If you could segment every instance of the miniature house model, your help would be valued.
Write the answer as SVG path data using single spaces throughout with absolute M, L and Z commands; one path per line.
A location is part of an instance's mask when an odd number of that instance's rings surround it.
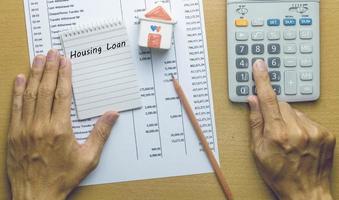
M 162 4 L 157 4 L 157 6 L 146 13 L 143 17 L 140 17 L 140 25 L 139 42 L 139 46 L 149 48 L 166 49 L 170 49 L 171 47 L 174 24 L 177 22 L 173 18 L 171 14 L 166 10 Z

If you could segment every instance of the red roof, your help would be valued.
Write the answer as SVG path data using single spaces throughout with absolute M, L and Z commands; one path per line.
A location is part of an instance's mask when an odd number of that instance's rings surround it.
M 145 17 L 149 18 L 162 20 L 171 21 L 172 19 L 165 9 L 161 6 L 159 6 L 153 9 L 149 12 L 145 14 Z

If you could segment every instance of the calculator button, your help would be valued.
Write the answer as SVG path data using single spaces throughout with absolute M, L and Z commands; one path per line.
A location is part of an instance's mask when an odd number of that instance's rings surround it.
M 302 57 L 300 60 L 300 66 L 303 67 L 312 67 L 313 65 L 313 59 L 310 57 Z
M 268 19 L 267 21 L 267 25 L 270 26 L 280 26 L 280 19 Z
M 248 33 L 244 32 L 236 32 L 236 40 L 239 41 L 246 41 L 250 38 L 249 37 Z
M 236 91 L 237 95 L 240 96 L 245 96 L 249 95 L 249 87 L 247 86 L 237 86 Z
M 296 67 L 297 65 L 297 59 L 295 58 L 286 58 L 285 57 L 284 62 L 285 67 Z
M 253 66 L 255 62 L 259 59 L 265 61 L 264 58 L 254 57 L 256 58 L 252 58 L 252 66 Z
M 279 40 L 281 36 L 280 33 L 280 31 L 268 31 L 267 36 L 268 40 Z
M 250 67 L 249 66 L 249 60 L 246 58 L 237 58 L 236 61 L 236 67 L 241 69 L 246 68 Z
M 300 52 L 304 54 L 308 54 L 313 52 L 313 48 L 312 44 L 304 43 L 306 44 L 301 44 L 300 47 Z
M 279 68 L 281 65 L 281 59 L 278 57 L 270 57 L 272 58 L 268 58 L 268 64 L 269 68 Z
M 284 19 L 284 25 L 287 26 L 295 26 L 296 24 L 296 19 L 286 18 L 288 19 Z
M 288 95 L 296 95 L 297 93 L 297 72 L 295 71 L 286 71 L 285 74 L 285 94 Z
M 247 27 L 248 25 L 248 20 L 246 19 L 236 19 L 235 21 L 235 25 L 238 27 Z
M 248 53 L 248 45 L 242 44 L 237 44 L 236 47 L 236 51 L 237 55 L 247 55 Z
M 313 37 L 313 32 L 310 30 L 301 30 L 300 33 L 300 39 L 304 39 L 305 40 L 314 38 Z
M 305 81 L 312 81 L 313 79 L 313 73 L 309 71 L 302 71 L 304 72 L 300 72 L 300 80 Z
M 264 51 L 264 45 L 262 44 L 253 44 L 252 47 L 252 54 L 259 55 L 264 54 L 265 49 Z
M 300 89 L 301 94 L 306 95 L 314 94 L 313 93 L 313 86 L 311 85 L 303 85 L 305 86 L 301 86 Z
M 252 40 L 257 41 L 264 40 L 265 35 L 264 32 L 260 31 L 255 31 L 257 32 L 253 32 L 252 35 Z
M 248 82 L 249 80 L 249 73 L 247 72 L 237 72 L 236 75 L 236 80 L 239 82 Z
M 287 54 L 296 54 L 297 52 L 297 45 L 295 44 L 286 44 L 284 47 L 284 53 Z
M 281 93 L 281 86 L 279 85 L 272 85 L 272 87 L 273 91 L 277 94 L 275 95 L 280 95 Z M 254 95 L 257 95 L 257 90 L 256 86 L 253 86 L 252 90 Z
M 276 44 L 268 44 L 268 53 L 271 54 L 279 54 L 280 52 L 280 44 L 274 43 Z
M 312 19 L 310 18 L 301 18 L 299 21 L 300 25 L 306 25 L 307 26 L 312 25 Z
M 277 94 L 275 95 L 280 95 L 281 93 L 281 86 L 279 85 L 272 85 L 273 91 Z
M 297 31 L 293 30 L 285 30 L 284 33 L 284 39 L 287 40 L 295 40 L 297 37 Z
M 264 26 L 264 20 L 262 19 L 253 19 L 252 21 L 252 25 L 253 27 L 257 27 Z
M 281 75 L 280 71 L 271 71 L 270 73 L 269 71 L 270 80 L 273 82 L 277 82 L 281 80 Z

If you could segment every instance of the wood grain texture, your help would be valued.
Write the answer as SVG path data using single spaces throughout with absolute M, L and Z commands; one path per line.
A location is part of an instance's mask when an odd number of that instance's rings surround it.
M 257 171 L 248 147 L 248 136 L 249 132 L 248 121 L 248 110 L 247 105 L 233 104 L 227 99 L 226 30 L 226 7 L 225 0 L 204 0 L 208 45 L 213 87 L 221 165 L 223 171 L 236 199 L 245 200 L 261 200 L 272 199 L 272 195 L 261 179 Z M 16 73 L 27 73 L 29 62 L 22 0 L 0 0 L 0 7 L 0 132 L 0 199 L 8 199 L 9 195 L 5 169 L 6 145 L 8 122 L 10 112 L 12 84 Z M 154 200 L 177 199 L 184 200 L 192 199 L 213 200 L 224 199 L 223 194 L 213 174 L 200 175 L 132 182 L 84 187 L 77 189 L 69 199 L 90 200 L 94 199 L 111 200 L 124 200 L 143 199 Z M 339 132 L 339 42 L 339 0 L 321 0 L 321 99 L 314 103 L 306 103 L 294 104 L 293 106 L 301 110 L 336 134 Z M 335 199 L 339 199 L 339 148 L 337 148 L 333 173 L 333 188 Z

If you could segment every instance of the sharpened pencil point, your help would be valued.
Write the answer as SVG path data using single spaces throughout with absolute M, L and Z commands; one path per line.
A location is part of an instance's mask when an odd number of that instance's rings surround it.
M 175 78 L 173 74 L 171 74 L 172 80 L 172 81 L 176 79 Z

